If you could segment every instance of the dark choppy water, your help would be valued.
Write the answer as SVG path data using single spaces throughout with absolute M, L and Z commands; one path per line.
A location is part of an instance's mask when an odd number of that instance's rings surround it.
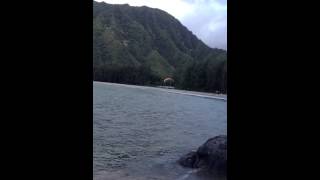
M 183 180 L 181 179 L 190 180 L 205 179 L 200 174 L 179 166 L 176 161 L 180 156 L 192 150 L 195 150 L 209 138 L 221 134 L 227 134 L 227 118 L 226 101 L 217 100 L 177 94 L 169 93 L 152 88 L 116 85 L 94 82 L 93 105 L 93 127 L 94 137 L 93 152 L 94 162 L 93 160 L 94 170 L 93 175 L 95 180 L 114 180 L 118 179 L 147 180 Z

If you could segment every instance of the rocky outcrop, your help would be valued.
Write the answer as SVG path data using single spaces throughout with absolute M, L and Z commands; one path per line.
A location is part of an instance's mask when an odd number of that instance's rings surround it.
M 201 146 L 199 147 L 197 151 L 191 152 L 183 156 L 178 160 L 179 164 L 185 167 L 194 168 L 200 168 L 204 170 L 208 170 L 210 172 L 217 173 L 221 173 L 225 174 L 227 170 L 227 136 L 225 135 L 221 135 L 209 139 Z

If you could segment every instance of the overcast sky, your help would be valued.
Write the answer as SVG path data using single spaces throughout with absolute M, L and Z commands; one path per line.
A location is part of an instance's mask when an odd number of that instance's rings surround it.
M 190 30 L 200 39 L 209 46 L 214 48 L 218 48 L 227 49 L 227 0 L 95 0 L 99 2 L 103 1 L 112 4 L 128 4 L 132 6 L 147 6 L 164 10 L 178 19 L 184 25 Z

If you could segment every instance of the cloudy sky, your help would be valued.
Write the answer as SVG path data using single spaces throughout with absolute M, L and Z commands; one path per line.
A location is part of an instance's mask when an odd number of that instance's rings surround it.
M 132 6 L 147 6 L 164 10 L 178 19 L 184 25 L 190 30 L 200 39 L 209 46 L 214 48 L 218 48 L 227 49 L 227 0 L 95 0 L 99 2 L 103 1 L 112 4 L 128 4 Z

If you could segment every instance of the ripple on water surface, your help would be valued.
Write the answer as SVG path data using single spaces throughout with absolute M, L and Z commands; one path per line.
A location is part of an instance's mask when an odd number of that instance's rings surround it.
M 227 134 L 227 118 L 226 101 L 203 98 L 192 96 L 169 93 L 152 88 L 138 88 L 101 83 L 94 83 L 93 106 L 93 127 L 94 135 L 93 139 L 94 177 L 95 180 L 132 179 L 140 179 L 138 180 L 151 179 L 159 180 L 166 179 L 183 179 L 194 180 L 205 179 L 206 176 L 202 176 L 192 170 L 183 168 L 176 164 L 176 160 L 183 154 L 195 149 L 205 142 L 208 138 L 222 134 Z

